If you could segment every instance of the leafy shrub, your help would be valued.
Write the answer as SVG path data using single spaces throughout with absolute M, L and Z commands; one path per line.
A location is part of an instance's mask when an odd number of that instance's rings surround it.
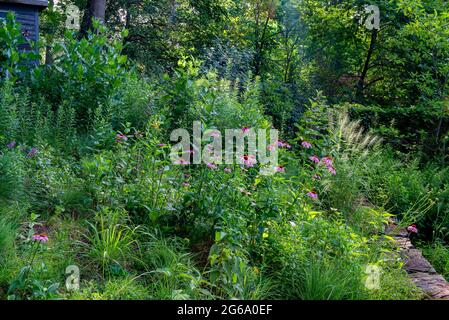
M 99 112 L 109 115 L 107 102 L 119 85 L 126 72 L 126 56 L 121 54 L 123 47 L 119 40 L 109 41 L 106 27 L 102 26 L 96 20 L 95 25 L 96 33 L 89 33 L 87 37 L 80 40 L 76 39 L 74 34 L 66 31 L 64 41 L 57 43 L 54 48 L 55 60 L 51 65 L 35 69 L 31 85 L 36 95 L 43 95 L 47 101 L 52 103 L 53 110 L 57 115 L 61 105 L 74 115 L 76 125 L 82 129 L 89 129 L 92 124 L 92 117 Z M 63 116 L 62 109 L 60 115 Z
M 0 205 L 16 200 L 19 200 L 24 194 L 25 189 L 24 182 L 25 170 L 23 160 L 24 162 L 24 157 L 19 150 L 7 150 L 4 154 L 0 154 Z
M 154 99 L 155 91 L 154 84 L 138 77 L 140 76 L 136 74 L 129 74 L 128 76 L 124 77 L 121 83 L 113 93 L 110 99 L 111 117 L 112 127 L 117 130 L 121 130 L 123 125 L 129 123 L 131 127 L 135 128 L 139 130 L 144 130 L 148 121 L 155 113 Z
M 448 247 L 441 243 L 436 242 L 432 244 L 421 244 L 423 254 L 429 261 L 438 273 L 439 273 L 447 279 L 449 279 L 449 251 Z
M 12 12 L 8 12 L 5 19 L 0 19 L 0 46 L 2 49 L 0 52 L 0 79 L 7 78 L 13 81 L 17 80 L 19 77 L 29 70 L 31 64 L 33 64 L 33 60 L 38 60 L 40 57 L 35 51 L 31 50 L 27 51 L 23 50 L 24 45 L 28 45 L 30 48 L 30 43 L 25 39 L 20 30 L 20 24 L 17 23 L 14 15 Z
M 263 114 L 263 110 L 258 99 L 260 87 L 258 81 L 242 84 L 243 92 L 239 95 L 239 89 L 231 86 L 229 81 L 217 78 L 216 74 L 212 72 L 203 77 L 199 77 L 198 62 L 181 60 L 173 78 L 165 77 L 165 89 L 157 104 L 160 111 L 167 117 L 166 122 L 169 127 L 168 132 L 177 128 L 183 128 L 188 129 L 192 127 L 194 121 L 200 121 L 208 128 L 216 128 L 220 130 L 246 127 L 265 128 L 269 127 L 269 123 Z

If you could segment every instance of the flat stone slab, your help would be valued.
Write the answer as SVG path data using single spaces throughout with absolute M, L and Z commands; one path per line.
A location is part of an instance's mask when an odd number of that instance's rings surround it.
M 404 266 L 404 268 L 407 272 L 411 273 L 415 273 L 417 272 L 421 273 L 436 274 L 436 272 L 432 265 L 424 258 L 420 250 L 414 249 L 410 249 L 405 253 L 406 257 L 406 262 Z
M 426 258 L 425 259 L 420 250 L 416 249 L 408 238 L 407 230 L 398 230 L 394 227 L 389 229 L 394 236 L 405 263 L 403 268 L 407 271 L 412 282 L 425 293 L 428 299 L 441 300 L 449 300 L 449 283 L 440 275 L 436 271 Z
M 410 277 L 413 283 L 418 287 L 422 289 L 429 298 L 434 299 L 445 300 L 449 300 L 449 287 L 448 283 L 441 275 L 435 274 L 431 274 L 420 272 L 410 274 Z
M 395 238 L 397 243 L 399 247 L 402 251 L 407 251 L 414 248 L 414 247 L 411 242 L 408 238 Z

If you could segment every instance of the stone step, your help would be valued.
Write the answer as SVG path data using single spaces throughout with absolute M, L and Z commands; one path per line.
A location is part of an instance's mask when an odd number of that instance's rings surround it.
M 440 275 L 436 271 L 426 258 L 422 255 L 421 251 L 415 248 L 408 237 L 408 232 L 404 229 L 399 230 L 393 226 L 389 226 L 389 232 L 394 236 L 405 263 L 403 268 L 407 271 L 412 282 L 423 291 L 427 299 L 438 300 L 449 300 L 449 283 Z

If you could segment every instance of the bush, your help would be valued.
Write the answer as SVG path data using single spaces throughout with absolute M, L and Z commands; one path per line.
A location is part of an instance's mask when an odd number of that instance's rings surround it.
M 73 114 L 75 121 L 74 125 L 82 132 L 91 128 L 95 115 L 102 114 L 111 117 L 108 102 L 126 74 L 126 56 L 121 54 L 123 47 L 119 40 L 109 41 L 106 27 L 100 26 L 98 20 L 94 26 L 99 31 L 95 33 L 89 33 L 87 37 L 80 40 L 76 39 L 74 34 L 66 31 L 64 41 L 55 44 L 54 49 L 55 61 L 50 65 L 35 69 L 32 80 L 31 86 L 35 96 L 44 96 L 45 100 L 51 103 L 53 112 L 62 116 Z M 58 111 L 62 106 L 65 110 Z
M 423 254 L 429 261 L 438 273 L 439 273 L 449 281 L 449 248 L 443 244 L 438 242 L 431 244 L 421 244 L 420 247 L 422 250 Z
M 11 81 L 15 81 L 29 71 L 30 65 L 34 64 L 33 60 L 37 60 L 41 57 L 33 50 L 26 51 L 22 49 L 25 44 L 30 49 L 32 44 L 30 44 L 22 35 L 20 31 L 20 25 L 16 22 L 14 14 L 12 12 L 8 12 L 5 19 L 0 19 L 0 46 L 2 49 L 0 52 L 0 80 L 4 78 L 10 79 Z
M 199 69 L 197 61 L 180 61 L 173 78 L 165 76 L 164 91 L 157 104 L 159 111 L 167 117 L 168 132 L 177 128 L 191 129 L 194 121 L 200 121 L 206 128 L 215 128 L 224 131 L 224 129 L 236 129 L 244 127 L 267 128 L 271 125 L 263 114 L 263 109 L 258 99 L 260 89 L 258 81 L 242 84 L 243 89 L 241 93 L 238 86 L 232 86 L 229 81 L 217 78 L 216 74 L 212 72 L 203 77 L 199 77 Z

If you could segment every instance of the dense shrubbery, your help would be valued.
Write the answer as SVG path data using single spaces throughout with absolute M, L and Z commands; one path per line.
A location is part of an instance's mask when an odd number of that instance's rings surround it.
M 353 105 L 328 105 L 321 91 L 307 104 L 302 116 L 296 123 L 296 131 L 281 132 L 291 143 L 280 143 L 280 171 L 272 176 L 261 175 L 258 166 L 178 166 L 169 161 L 169 134 L 173 128 L 191 128 L 193 121 L 200 121 L 203 129 L 247 128 L 271 128 L 274 124 L 290 130 L 293 99 L 287 99 L 288 109 L 281 108 L 284 94 L 262 84 L 257 76 L 240 81 L 224 79 L 213 70 L 204 71 L 194 59 L 182 59 L 171 74 L 147 79 L 130 69 L 120 41 L 109 39 L 106 28 L 98 26 L 99 30 L 80 40 L 69 34 L 55 46 L 57 53 L 51 65 L 37 66 L 29 73 L 2 79 L 0 90 L 0 298 L 17 299 L 232 299 L 412 299 L 420 297 L 420 292 L 408 281 L 393 239 L 384 232 L 394 213 L 403 224 L 416 223 L 429 235 L 447 241 L 446 172 L 430 165 L 423 169 L 412 160 L 399 158 L 374 135 L 364 130 L 360 123 L 349 118 Z M 70 265 L 80 266 L 81 290 L 72 293 L 65 289 L 65 268 Z M 381 290 L 369 290 L 365 285 L 367 264 L 382 267 Z M 0 37 L 16 50 L 19 35 L 11 17 L 6 24 L 13 37 Z M 267 113 L 266 104 L 277 106 Z

